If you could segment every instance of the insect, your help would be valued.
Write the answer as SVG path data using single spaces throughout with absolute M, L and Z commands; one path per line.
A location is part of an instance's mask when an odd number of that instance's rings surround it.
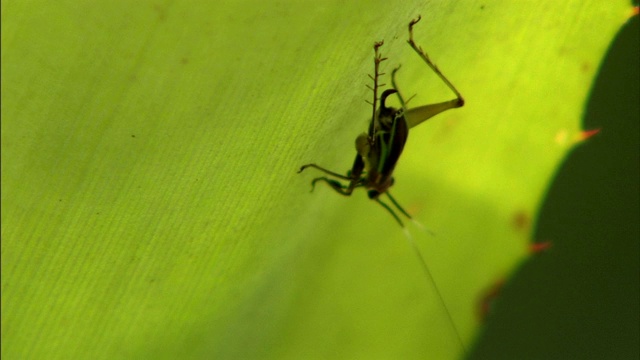
M 378 203 L 388 211 L 404 229 L 404 224 L 393 208 L 379 198 L 385 194 L 398 211 L 409 219 L 412 217 L 404 210 L 390 193 L 389 189 L 394 183 L 393 172 L 403 150 L 408 137 L 409 130 L 436 115 L 449 109 L 458 108 L 464 106 L 464 100 L 461 94 L 430 59 L 428 55 L 413 41 L 413 27 L 421 20 L 420 16 L 409 23 L 409 38 L 408 43 L 411 47 L 455 94 L 457 98 L 444 102 L 420 106 L 415 108 L 407 109 L 406 104 L 396 84 L 395 78 L 399 66 L 392 71 L 391 78 L 392 88 L 383 91 L 378 100 L 378 90 L 386 84 L 379 84 L 379 77 L 385 74 L 379 71 L 380 64 L 387 59 L 380 54 L 379 50 L 384 41 L 374 42 L 374 76 L 368 75 L 373 81 L 373 87 L 369 86 L 373 93 L 373 99 L 371 103 L 373 110 L 371 121 L 367 133 L 363 133 L 357 137 L 355 142 L 357 153 L 351 170 L 344 175 L 329 170 L 314 163 L 303 165 L 298 172 L 298 174 L 308 168 L 314 168 L 328 175 L 312 179 L 312 192 L 317 182 L 325 182 L 338 193 L 349 197 L 355 189 L 363 187 L 368 190 L 368 197 Z M 401 108 L 388 107 L 386 103 L 387 98 L 393 94 L 397 96 L 401 104 Z M 336 179 L 348 181 L 346 185 Z

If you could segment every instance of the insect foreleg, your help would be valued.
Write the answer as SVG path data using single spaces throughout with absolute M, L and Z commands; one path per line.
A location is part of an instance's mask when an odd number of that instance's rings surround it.
M 312 192 L 315 187 L 316 182 L 321 181 L 323 181 L 327 183 L 330 187 L 341 195 L 350 196 L 355 186 L 348 186 L 344 185 L 338 181 L 336 180 L 330 179 L 326 177 L 321 177 L 313 179 L 312 184 Z
M 348 176 L 342 175 L 331 171 L 312 163 L 311 164 L 307 164 L 302 166 L 298 172 L 299 174 L 303 171 L 308 168 L 315 168 L 329 175 L 345 180 L 351 180 L 352 178 Z

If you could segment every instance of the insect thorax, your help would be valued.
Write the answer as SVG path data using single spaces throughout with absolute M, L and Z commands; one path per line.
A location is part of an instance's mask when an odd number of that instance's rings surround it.
M 370 198 L 376 198 L 380 194 L 386 192 L 389 187 L 393 185 L 393 179 L 392 175 L 396 164 L 402 152 L 408 136 L 408 127 L 403 110 L 385 106 L 383 101 L 380 107 L 376 113 L 376 118 L 371 122 L 368 134 L 361 134 L 356 140 L 356 147 L 365 164 L 366 176 L 364 183 L 367 189 L 372 190 L 368 193 Z

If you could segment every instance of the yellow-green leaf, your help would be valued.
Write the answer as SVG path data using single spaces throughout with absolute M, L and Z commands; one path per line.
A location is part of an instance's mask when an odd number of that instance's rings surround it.
M 535 215 L 546 187 L 564 156 L 579 141 L 581 111 L 596 70 L 613 35 L 630 14 L 626 1 L 514 1 L 364 2 L 229 1 L 207 2 L 38 1 L 2 2 L 2 356 L 11 359 L 174 359 L 453 358 L 463 353 L 455 331 L 469 347 L 480 325 L 475 315 L 478 295 L 499 278 L 506 277 L 525 256 Z M 351 166 L 355 152 L 353 140 L 367 128 L 370 111 L 367 73 L 373 73 L 373 42 L 384 39 L 385 72 L 402 63 L 398 81 L 404 94 L 415 94 L 410 107 L 448 99 L 453 96 L 406 45 L 408 21 L 422 14 L 414 37 L 465 96 L 466 107 L 441 114 L 413 130 L 395 173 L 394 196 L 437 236 L 409 227 L 427 261 L 454 323 L 449 320 L 432 284 L 428 282 L 396 222 L 361 191 L 343 199 L 324 186 L 309 194 L 311 173 L 295 174 L 300 165 L 314 161 L 341 173 Z

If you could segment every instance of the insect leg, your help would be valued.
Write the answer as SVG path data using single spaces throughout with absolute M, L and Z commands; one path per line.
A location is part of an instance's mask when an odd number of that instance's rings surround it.
M 348 176 L 342 175 L 331 171 L 312 163 L 311 164 L 307 164 L 302 166 L 298 172 L 299 174 L 303 171 L 308 168 L 315 168 L 329 175 L 345 180 L 351 180 L 352 178 Z
M 416 19 L 411 21 L 409 25 L 409 38 L 408 43 L 411 47 L 425 62 L 452 91 L 456 96 L 456 98 L 451 100 L 435 104 L 422 106 L 408 110 L 405 115 L 410 128 L 416 126 L 426 120 L 446 110 L 461 107 L 464 105 L 464 99 L 460 93 L 431 60 L 425 51 L 413 41 L 413 26 L 420 21 L 421 17 Z
M 326 177 L 321 177 L 313 179 L 312 184 L 312 191 L 314 190 L 316 182 L 321 181 L 323 181 L 327 183 L 331 188 L 337 192 L 342 195 L 349 196 L 352 194 L 353 188 L 356 186 L 346 186 L 336 180 L 330 179 Z
M 416 19 L 411 21 L 409 25 L 409 38 L 408 43 L 414 50 L 441 79 L 455 94 L 457 98 L 458 107 L 464 106 L 464 100 L 461 94 L 455 87 L 444 75 L 438 68 L 430 59 L 428 55 L 423 49 L 414 43 L 413 36 L 413 26 L 420 21 L 421 17 L 420 16 Z
M 406 109 L 406 103 L 404 100 L 396 83 L 396 72 L 400 69 L 400 65 L 393 69 L 391 76 L 391 83 L 394 90 L 396 90 L 396 95 L 397 95 L 403 109 Z
M 383 86 L 386 84 L 379 84 L 379 77 L 385 73 L 379 73 L 379 66 L 381 62 L 382 62 L 388 59 L 383 57 L 379 52 L 379 48 L 385 43 L 382 41 L 374 43 L 374 76 L 368 75 L 373 80 L 374 84 L 373 87 L 367 86 L 369 88 L 373 91 L 373 100 L 370 104 L 372 105 L 372 124 L 375 133 L 379 127 L 379 126 L 376 114 L 377 108 L 377 100 L 378 102 L 377 92 L 378 88 Z

